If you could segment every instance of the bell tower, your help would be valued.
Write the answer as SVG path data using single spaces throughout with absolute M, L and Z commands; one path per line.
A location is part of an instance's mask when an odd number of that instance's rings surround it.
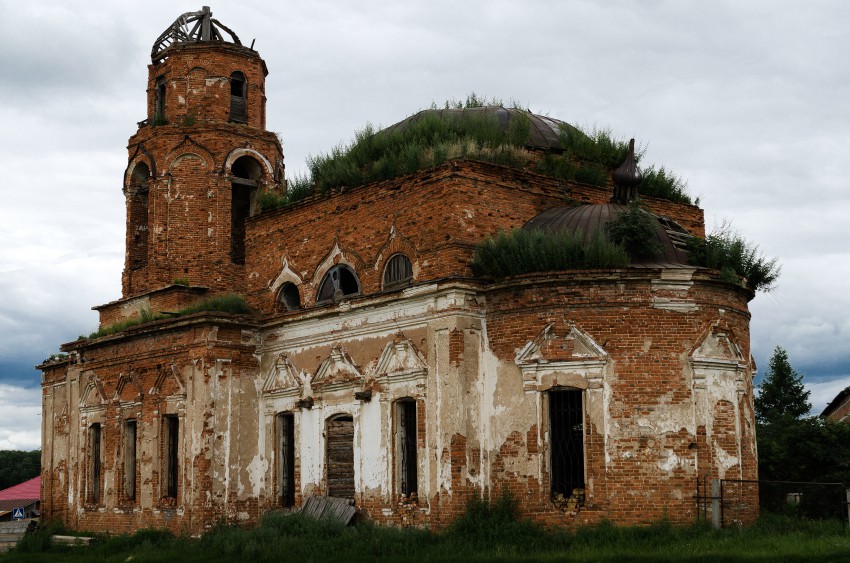
M 124 180 L 127 211 L 126 253 L 122 284 L 123 298 L 136 297 L 177 285 L 190 286 L 200 293 L 242 292 L 245 284 L 246 219 L 256 212 L 258 194 L 264 191 L 280 191 L 284 176 L 283 154 L 278 136 L 265 130 L 265 78 L 268 73 L 265 63 L 254 49 L 243 46 L 234 32 L 213 18 L 208 6 L 199 11 L 182 14 L 163 32 L 153 45 L 147 83 L 147 115 L 128 142 L 129 158 Z

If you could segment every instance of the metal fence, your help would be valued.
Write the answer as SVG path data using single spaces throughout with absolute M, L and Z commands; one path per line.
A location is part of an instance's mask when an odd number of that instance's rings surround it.
M 716 479 L 710 481 L 704 478 L 697 481 L 697 492 L 695 496 L 698 517 L 705 520 L 711 520 L 715 528 L 751 524 L 757 514 L 769 513 L 816 520 L 837 520 L 850 527 L 850 490 L 842 483 L 791 482 L 785 481 Z

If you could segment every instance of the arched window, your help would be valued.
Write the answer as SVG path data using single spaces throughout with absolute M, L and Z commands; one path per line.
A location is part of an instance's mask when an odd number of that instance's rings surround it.
M 135 166 L 131 174 L 130 185 L 127 191 L 129 228 L 128 237 L 128 256 L 131 269 L 138 269 L 147 265 L 149 205 L 149 192 L 150 170 L 147 164 L 139 161 Z
M 232 73 L 230 80 L 230 121 L 244 123 L 246 122 L 247 110 L 246 81 L 244 74 L 239 71 Z
M 253 214 L 258 182 L 262 175 L 263 168 L 257 160 L 250 156 L 245 155 L 236 159 L 231 166 L 232 182 L 231 225 L 231 261 L 235 264 L 245 264 L 245 220 Z
M 317 298 L 317 302 L 336 301 L 341 299 L 345 296 L 360 294 L 360 284 L 354 272 L 346 266 L 340 264 L 332 267 L 325 276 L 320 286 Z
M 413 274 L 410 260 L 403 254 L 397 253 L 389 259 L 385 267 L 383 277 L 383 285 L 384 289 L 388 289 L 401 286 L 410 283 Z
M 280 289 L 277 296 L 277 302 L 281 304 L 289 311 L 299 310 L 301 307 L 300 295 L 297 286 L 291 282 L 285 282 Z

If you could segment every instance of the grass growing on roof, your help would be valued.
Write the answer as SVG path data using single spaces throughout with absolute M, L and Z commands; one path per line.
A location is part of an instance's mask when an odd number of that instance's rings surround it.
M 477 246 L 473 255 L 472 270 L 475 275 L 495 279 L 535 272 L 557 271 L 571 269 L 619 268 L 628 266 L 629 256 L 625 250 L 609 240 L 605 233 L 599 231 L 586 243 L 582 236 L 566 231 L 559 233 L 553 233 L 537 230 L 516 229 L 512 231 L 501 231 L 494 237 L 486 240 Z
M 249 309 L 243 295 L 230 293 L 203 299 L 185 308 L 168 315 L 162 314 L 154 314 L 148 309 L 142 309 L 138 318 L 120 321 L 100 328 L 89 335 L 89 339 L 97 338 L 122 332 L 131 327 L 152 321 L 201 312 L 221 312 L 243 314 L 248 313 Z
M 611 171 L 622 163 L 628 151 L 628 141 L 616 138 L 609 129 L 595 129 L 587 133 L 567 124 L 562 126 L 559 150 L 548 151 L 542 156 L 527 149 L 530 133 L 530 120 L 522 113 L 512 112 L 506 131 L 501 128 L 497 117 L 472 114 L 441 114 L 425 112 L 399 129 L 377 131 L 370 125 L 357 132 L 350 143 L 337 145 L 328 153 L 308 157 L 309 176 L 296 176 L 288 180 L 288 189 L 284 195 L 260 194 L 260 210 L 276 209 L 294 203 L 314 192 L 325 193 L 329 191 L 389 179 L 439 165 L 448 160 L 466 158 L 534 171 L 563 180 L 603 186 L 608 183 Z M 685 203 L 691 203 L 682 181 L 663 167 L 657 170 L 650 166 L 647 175 L 645 194 Z M 474 92 L 464 101 L 446 101 L 444 109 L 465 109 L 492 106 L 503 107 L 501 100 L 478 97 Z M 644 151 L 637 151 L 636 160 L 640 159 Z M 516 102 L 512 102 L 513 109 L 521 109 Z M 433 103 L 431 110 L 439 107 Z
M 705 240 L 697 238 L 691 239 L 689 247 L 690 260 L 692 264 L 720 270 L 722 279 L 736 283 L 743 279 L 747 287 L 755 291 L 767 292 L 773 289 L 781 273 L 781 268 L 776 259 L 767 259 L 759 251 L 758 246 L 751 243 L 735 232 L 728 223 L 724 223 L 714 232 L 708 235 Z

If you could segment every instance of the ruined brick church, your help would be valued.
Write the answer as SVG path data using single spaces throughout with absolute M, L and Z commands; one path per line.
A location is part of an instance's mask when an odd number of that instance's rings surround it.
M 154 44 L 147 86 L 147 116 L 131 139 L 123 189 L 126 199 L 126 255 L 120 300 L 95 307 L 107 332 L 62 345 L 67 356 L 43 363 L 42 509 L 46 518 L 59 518 L 73 528 L 116 531 L 155 526 L 196 533 L 221 520 L 253 522 L 271 509 L 301 506 L 311 495 L 350 498 L 366 519 L 396 525 L 444 525 L 461 513 L 471 495 L 495 496 L 508 489 L 525 515 L 550 524 L 570 525 L 608 519 L 625 525 L 665 518 L 685 524 L 695 519 L 697 483 L 706 478 L 757 478 L 748 305 L 753 291 L 720 278 L 719 272 L 689 265 L 682 239 L 705 236 L 702 209 L 649 196 L 641 201 L 657 220 L 660 253 L 623 268 L 535 273 L 494 281 L 474 276 L 470 266 L 475 245 L 505 228 L 596 230 L 624 206 L 612 202 L 613 180 L 601 187 L 555 179 L 529 171 L 461 158 L 390 180 L 313 195 L 279 210 L 259 212 L 259 194 L 286 191 L 282 147 L 277 135 L 266 130 L 265 62 L 205 9 L 180 17 Z M 531 129 L 528 151 L 555 150 L 561 121 L 526 113 Z M 249 312 L 201 311 L 175 314 L 205 299 L 228 294 L 243 295 Z M 483 108 L 478 111 L 508 123 L 519 109 Z

